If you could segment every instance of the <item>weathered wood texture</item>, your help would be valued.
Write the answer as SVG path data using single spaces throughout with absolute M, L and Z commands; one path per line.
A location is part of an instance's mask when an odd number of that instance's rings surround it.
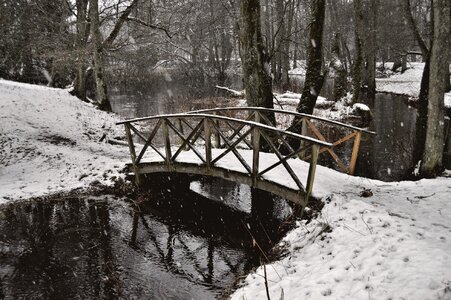
M 124 124 L 130 148 L 133 170 L 137 176 L 136 180 L 139 184 L 139 174 L 162 172 L 170 172 L 187 173 L 212 176 L 241 183 L 279 195 L 304 207 L 312 193 L 318 155 L 326 151 L 331 155 L 343 171 L 353 173 L 355 166 L 360 140 L 361 132 L 372 133 L 359 128 L 337 122 L 299 113 L 260 108 L 228 108 L 199 111 L 182 114 L 155 116 L 124 121 L 117 124 Z M 294 117 L 301 117 L 303 123 L 311 130 L 311 136 L 303 135 L 288 131 L 267 118 L 268 112 Z M 325 137 L 314 124 L 314 120 L 342 127 L 353 132 L 333 143 L 328 142 Z M 333 147 L 354 138 L 351 166 L 346 166 L 333 151 Z M 286 172 L 287 180 L 292 180 L 297 188 L 290 188 L 268 180 L 263 175 L 278 167 L 282 167 Z M 296 159 L 300 156 L 309 163 L 308 177 L 304 183 L 289 165 L 289 159 Z M 261 161 L 262 142 L 267 151 L 275 154 L 276 162 L 262 167 Z M 223 164 L 231 154 L 243 168 L 242 172 L 232 171 L 224 168 Z M 196 163 L 189 163 L 179 160 L 180 154 L 187 150 L 192 151 L 197 161 Z M 149 150 L 161 157 L 159 161 L 145 161 L 145 155 Z M 252 150 L 252 161 L 246 161 L 239 149 Z M 295 149 L 286 142 L 287 138 L 299 140 L 299 147 Z M 211 148 L 222 148 L 221 153 L 213 157 Z M 133 141 L 132 131 L 136 137 L 141 143 Z M 140 148 L 140 153 L 136 155 L 136 148 Z M 228 117 L 233 114 L 235 118 Z

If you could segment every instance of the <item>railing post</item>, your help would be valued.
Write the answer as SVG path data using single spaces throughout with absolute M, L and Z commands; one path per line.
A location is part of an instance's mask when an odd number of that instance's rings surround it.
M 163 136 L 165 148 L 165 160 L 168 170 L 170 170 L 172 153 L 171 152 L 171 148 L 169 134 L 169 129 L 168 124 L 169 120 L 166 118 L 163 119 L 162 128 Z
M 139 188 L 140 184 L 140 178 L 139 169 L 136 160 L 136 153 L 132 136 L 131 134 L 130 125 L 129 123 L 124 123 L 126 135 L 128 143 L 133 167 L 133 171 L 135 174 L 135 183 Z
M 256 187 L 258 177 L 259 169 L 259 164 L 260 144 L 260 132 L 258 128 L 254 126 L 253 130 L 252 135 L 253 159 L 252 172 L 252 176 L 253 183 Z M 260 114 L 256 110 L 255 115 L 255 122 L 259 123 L 260 121 Z
M 220 127 L 219 121 L 217 120 L 212 121 L 217 123 L 216 124 L 217 130 L 216 129 L 213 135 L 214 135 L 214 147 L 216 148 L 220 148 L 221 146 L 220 141 L 221 143 L 220 139 L 220 135 L 218 131 L 218 130 Z M 215 114 L 218 115 L 218 113 Z
M 312 151 L 307 181 L 306 188 L 305 205 L 307 206 L 309 198 L 311 195 L 313 189 L 313 185 L 315 176 L 316 170 L 317 161 L 320 147 L 318 144 L 313 144 L 312 147 Z
M 359 131 L 357 131 L 355 137 L 354 136 L 354 141 L 351 159 L 348 174 L 350 175 L 354 175 L 355 169 L 356 164 L 358 156 L 359 148 L 361 140 L 361 132 Z
M 301 120 L 301 135 L 307 136 L 307 126 L 305 117 L 304 116 Z M 304 159 L 305 157 L 305 150 L 304 150 L 299 153 L 299 157 L 300 159 Z M 300 148 L 303 148 L 305 146 L 305 142 L 301 141 L 300 142 Z
M 203 120 L 204 124 L 205 143 L 206 159 L 206 164 L 207 168 L 210 168 L 212 159 L 211 139 L 211 130 L 210 121 L 207 117 Z
M 184 135 L 184 130 L 181 118 L 177 118 L 177 127 L 181 134 Z M 180 145 L 182 145 L 184 141 L 180 136 Z M 188 147 L 186 146 L 185 145 L 184 150 L 188 150 Z

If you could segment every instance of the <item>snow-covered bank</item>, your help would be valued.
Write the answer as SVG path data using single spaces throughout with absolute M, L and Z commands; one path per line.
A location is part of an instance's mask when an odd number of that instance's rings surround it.
M 387 183 L 371 180 L 364 182 L 359 178 L 349 177 L 344 181 L 342 176 L 328 178 L 333 184 L 325 198 L 327 203 L 321 213 L 321 217 L 308 224 L 301 224 L 286 237 L 283 242 L 288 248 L 288 256 L 266 267 L 270 296 L 274 299 L 301 299 L 451 299 L 451 198 L 451 178 L 443 177 L 432 180 L 423 180 L 416 182 L 405 182 Z M 232 295 L 231 299 L 266 299 L 263 267 L 259 268 L 255 274 L 250 274 L 246 279 L 245 285 Z M 366 194 L 374 194 L 370 197 L 364 198 L 359 195 L 362 190 L 356 190 L 354 181 L 367 190 Z
M 376 78 L 376 90 L 379 92 L 384 92 L 407 95 L 414 98 L 418 97 L 420 89 L 420 85 L 423 71 L 424 67 L 424 63 L 416 63 L 410 62 L 407 70 L 403 73 L 398 73 L 386 78 Z
M 118 136 L 123 136 L 122 128 L 114 124 L 119 118 L 114 115 L 97 110 L 91 105 L 83 102 L 70 95 L 67 90 L 55 89 L 3 80 L 0 81 L 0 203 L 12 200 L 44 195 L 48 193 L 69 190 L 80 187 L 85 187 L 96 181 L 105 184 L 112 184 L 111 178 L 119 175 L 118 171 L 124 167 L 124 162 L 128 161 L 127 149 L 105 143 L 106 139 Z M 106 138 L 100 142 L 105 133 Z
M 379 92 L 383 92 L 406 95 L 413 98 L 418 98 L 420 90 L 420 85 L 424 67 L 424 63 L 416 62 L 412 62 L 408 64 L 408 69 L 403 73 L 398 73 L 389 77 L 385 78 L 376 78 L 376 90 Z M 445 107 L 451 108 L 451 92 L 445 93 Z

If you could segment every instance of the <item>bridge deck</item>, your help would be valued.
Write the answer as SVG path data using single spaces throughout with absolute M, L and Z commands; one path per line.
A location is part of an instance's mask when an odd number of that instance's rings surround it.
M 137 185 L 140 184 L 139 174 L 163 172 L 187 173 L 218 177 L 235 182 L 247 184 L 255 188 L 271 192 L 301 205 L 305 207 L 313 190 L 318 154 L 329 153 L 342 171 L 353 174 L 363 129 L 308 115 L 291 112 L 278 111 L 259 108 L 228 108 L 214 111 L 215 115 L 196 112 L 148 117 L 124 121 L 117 124 L 124 124 Z M 330 143 L 314 122 L 321 122 L 338 126 L 343 132 L 344 136 Z M 350 162 L 348 166 L 338 156 L 332 148 L 345 142 L 353 140 Z M 293 132 L 291 128 L 279 127 L 271 116 L 274 112 L 280 114 L 282 118 L 291 117 L 292 121 L 286 120 L 279 124 L 295 124 L 302 134 Z M 222 115 L 236 111 L 241 113 L 234 118 Z M 331 184 L 331 176 L 325 176 L 324 186 Z M 320 178 L 327 168 L 321 168 Z M 135 123 L 144 124 L 138 128 Z M 317 184 L 314 190 L 319 190 Z M 137 141 L 133 138 L 132 131 Z
M 246 170 L 232 153 L 227 154 L 224 160 L 220 160 L 210 172 L 209 174 L 201 160 L 197 157 L 193 151 L 183 151 L 176 160 L 176 164 L 173 165 L 177 172 L 184 173 L 217 176 L 225 179 L 235 177 L 233 181 L 241 182 L 245 184 L 252 185 L 252 179 L 248 174 Z M 258 188 L 275 193 L 297 203 L 304 204 L 303 191 L 299 191 L 295 182 L 287 173 L 284 167 L 280 165 L 262 176 L 266 182 L 257 182 Z M 316 171 L 317 176 L 314 184 L 313 197 L 321 198 L 325 195 L 329 194 L 335 190 L 339 190 L 342 185 L 352 183 L 356 178 L 336 171 L 329 168 L 318 165 Z M 154 152 L 148 152 L 139 165 L 140 173 L 169 172 L 167 166 L 162 158 Z M 299 178 L 304 182 L 308 178 L 309 163 L 296 158 L 288 160 L 288 163 Z M 278 158 L 275 154 L 260 152 L 261 158 L 260 164 L 263 169 L 277 162 Z M 242 156 L 248 163 L 252 163 L 252 150 L 246 150 L 240 149 L 239 151 Z M 217 158 L 224 150 L 222 149 L 212 149 L 212 156 Z

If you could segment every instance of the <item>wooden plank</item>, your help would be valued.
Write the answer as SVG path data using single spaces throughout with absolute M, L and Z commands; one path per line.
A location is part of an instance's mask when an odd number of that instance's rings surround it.
M 204 128 L 205 148 L 205 158 L 206 156 L 205 163 L 208 169 L 209 168 L 211 167 L 212 156 L 211 141 L 211 133 L 210 120 L 208 119 L 204 119 Z
M 260 132 L 258 128 L 254 127 L 252 134 L 252 143 L 253 157 L 252 172 L 252 176 L 255 186 L 257 179 L 258 181 L 259 165 L 260 143 Z M 257 111 L 255 114 L 255 122 L 259 123 L 260 119 L 260 115 Z
M 350 139 L 355 137 L 354 136 L 357 134 L 357 131 L 356 131 L 344 137 L 339 140 L 335 141 L 332 145 L 332 147 L 334 147 L 345 142 Z M 327 148 L 321 147 L 319 151 L 319 155 L 320 154 L 324 152 L 327 151 Z M 308 157 L 304 157 L 305 161 L 306 160 L 310 159 L 311 155 L 306 156 Z
M 354 176 L 355 168 L 358 156 L 359 148 L 361 140 L 361 132 L 357 131 L 356 132 L 356 133 L 354 141 L 352 153 L 351 160 L 349 168 L 349 174 Z
M 252 174 L 252 170 L 250 166 L 248 165 L 246 161 L 236 149 L 235 150 L 236 145 L 240 143 L 242 138 L 243 139 L 247 137 L 246 136 L 253 130 L 252 126 L 244 135 L 231 144 L 225 136 L 220 132 L 219 132 L 222 137 L 224 141 L 228 147 L 224 152 L 213 160 L 212 163 L 213 164 L 220 160 L 222 158 L 227 154 L 231 152 L 232 152 L 239 161 L 247 171 L 250 176 Z
M 200 130 L 205 119 L 202 119 L 197 126 L 196 126 L 194 131 L 186 138 L 183 136 L 173 124 L 169 122 L 168 124 L 171 129 L 183 140 L 183 142 L 177 150 L 175 154 L 171 157 L 171 161 L 175 161 L 176 157 L 180 154 L 180 152 L 184 150 L 187 145 L 200 159 L 203 163 L 205 163 L 205 159 L 199 151 L 194 144 L 196 140 L 192 142 L 190 142 L 190 140 L 193 135 L 198 136 L 198 132 L 202 132 Z
M 328 148 L 326 149 L 331 156 L 335 161 L 339 167 L 343 172 L 347 173 L 348 169 L 338 156 L 331 148 Z M 316 137 L 323 141 L 326 141 L 325 137 L 321 134 L 317 128 L 307 119 L 305 119 L 306 122 L 308 126 L 312 131 Z
M 296 174 L 280 152 L 274 144 L 270 137 L 264 132 L 262 130 L 261 135 L 268 143 L 282 164 L 285 168 L 285 169 L 289 174 L 300 190 L 304 190 L 304 186 L 303 185 L 299 179 Z
M 309 170 L 308 175 L 306 187 L 306 191 L 305 200 L 307 206 L 309 199 L 312 193 L 313 187 L 313 186 L 316 170 L 317 161 L 319 153 L 319 145 L 314 144 L 312 147 L 312 156 L 310 162 Z
M 214 133 L 214 147 L 216 148 L 220 148 L 221 146 L 220 136 L 217 130 Z M 217 126 L 215 127 L 220 128 L 220 125 L 218 120 L 213 120 L 213 122 L 215 122 Z
M 171 153 L 171 149 L 169 133 L 168 125 L 169 121 L 168 119 L 164 118 L 163 121 L 162 127 L 164 143 L 165 151 L 165 160 L 168 170 L 170 170 L 171 162 L 171 158 L 172 154 Z
M 226 120 L 223 122 L 233 130 L 233 132 L 232 134 L 229 138 L 229 140 L 233 140 L 232 139 L 238 136 L 239 138 L 243 135 L 240 132 L 248 125 L 244 124 L 241 124 L 236 128 L 230 124 L 230 121 Z M 248 149 L 252 149 L 252 145 L 245 139 L 242 139 L 242 141 L 250 148 Z
M 138 163 L 140 162 L 145 152 L 152 143 L 152 141 L 155 136 L 156 135 L 161 124 L 161 120 L 158 120 L 156 125 L 154 127 L 145 144 L 141 150 L 140 154 L 138 155 L 137 162 Z M 155 147 L 151 147 L 154 149 L 155 150 Z M 155 151 L 157 152 L 159 153 L 159 151 Z M 160 154 L 161 156 L 161 153 Z
M 136 162 L 136 153 L 133 138 L 131 134 L 130 126 L 129 122 L 124 124 L 127 139 L 131 158 L 133 167 L 133 170 L 135 174 L 135 183 L 139 188 L 140 184 L 140 178 L 139 169 Z
M 181 134 L 183 137 L 184 135 L 184 129 L 182 121 L 182 118 L 177 118 L 177 128 Z M 181 137 L 180 139 L 180 143 L 181 145 L 184 141 Z M 184 150 L 188 150 L 187 146 L 186 148 L 185 146 Z
M 304 117 L 322 122 L 331 124 L 340 127 L 348 128 L 354 130 L 373 135 L 376 135 L 376 133 L 368 130 L 351 125 L 317 116 L 313 115 L 296 112 L 277 109 L 272 109 L 260 107 L 226 107 L 224 108 L 218 108 L 198 110 L 189 112 L 189 114 L 200 114 L 216 112 L 235 111 L 247 111 L 245 110 L 252 111 L 269 112 L 278 113 L 286 115 L 291 115 L 299 118 Z M 124 122 L 137 120 L 138 119 L 129 120 L 117 123 L 115 124 L 120 124 Z

